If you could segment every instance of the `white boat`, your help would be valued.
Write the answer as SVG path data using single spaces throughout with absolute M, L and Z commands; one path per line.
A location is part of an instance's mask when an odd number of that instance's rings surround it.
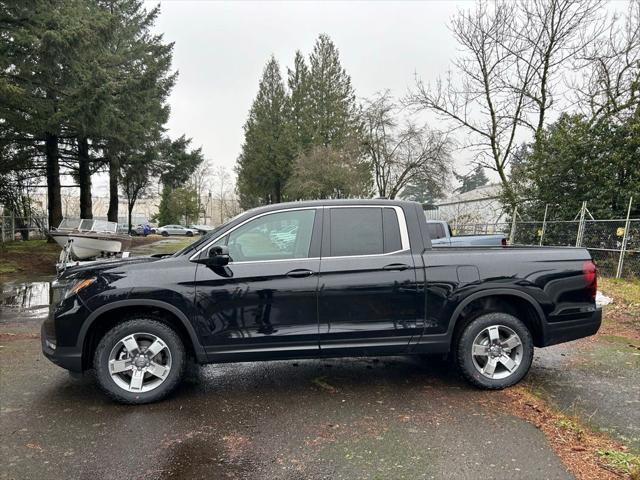
M 109 221 L 86 219 L 64 219 L 57 229 L 51 230 L 49 234 L 60 246 L 67 250 L 72 259 L 79 260 L 85 260 L 98 257 L 109 257 L 120 253 L 125 249 L 129 248 L 131 241 L 131 236 L 117 233 L 118 223 Z

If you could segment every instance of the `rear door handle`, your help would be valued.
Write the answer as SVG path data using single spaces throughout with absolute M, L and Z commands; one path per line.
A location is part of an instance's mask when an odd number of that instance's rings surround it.
M 298 278 L 307 277 L 312 275 L 316 272 L 306 269 L 296 269 L 289 271 L 286 275 L 289 277 Z
M 390 271 L 400 271 L 405 270 L 410 268 L 409 265 L 397 263 L 393 264 L 390 264 L 383 267 L 383 270 Z

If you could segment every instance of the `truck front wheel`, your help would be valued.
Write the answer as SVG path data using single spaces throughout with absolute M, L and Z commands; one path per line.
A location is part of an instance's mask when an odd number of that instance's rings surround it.
M 145 317 L 137 317 L 117 325 L 106 333 L 99 342 L 94 355 L 94 367 L 99 386 L 112 398 L 120 403 L 139 404 L 157 401 L 169 394 L 179 384 L 184 372 L 186 360 L 186 353 L 183 343 L 175 331 L 165 324 L 153 318 Z
M 531 333 L 521 320 L 511 315 L 504 313 L 488 313 L 478 317 L 466 326 L 459 337 L 455 349 L 455 356 L 457 364 L 462 374 L 471 384 L 484 389 L 501 389 L 516 384 L 525 376 L 531 366 L 534 348 Z

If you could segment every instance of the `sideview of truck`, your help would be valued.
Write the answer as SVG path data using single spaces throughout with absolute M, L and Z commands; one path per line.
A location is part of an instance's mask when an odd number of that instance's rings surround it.
M 535 349 L 595 334 L 601 323 L 601 310 L 595 305 L 596 269 L 588 251 L 582 248 L 475 246 L 460 248 L 444 245 L 436 248 L 420 203 L 380 200 L 315 201 L 274 204 L 245 212 L 172 255 L 131 258 L 68 268 L 52 285 L 50 314 L 42 328 L 42 350 L 51 361 L 75 373 L 93 369 L 100 388 L 117 401 L 135 404 L 157 401 L 173 390 L 182 378 L 188 357 L 201 364 L 209 363 L 325 357 L 448 354 L 464 377 L 475 386 L 490 389 L 504 388 L 521 380 L 530 368 Z

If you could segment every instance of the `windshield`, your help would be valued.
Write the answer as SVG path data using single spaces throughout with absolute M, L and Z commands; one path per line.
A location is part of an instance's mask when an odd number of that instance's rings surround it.
M 173 254 L 174 258 L 180 256 L 196 250 L 201 246 L 205 244 L 214 238 L 221 231 L 229 224 L 234 221 L 246 212 L 243 212 L 239 214 L 228 220 L 224 223 L 216 227 L 196 241 L 187 246 Z

